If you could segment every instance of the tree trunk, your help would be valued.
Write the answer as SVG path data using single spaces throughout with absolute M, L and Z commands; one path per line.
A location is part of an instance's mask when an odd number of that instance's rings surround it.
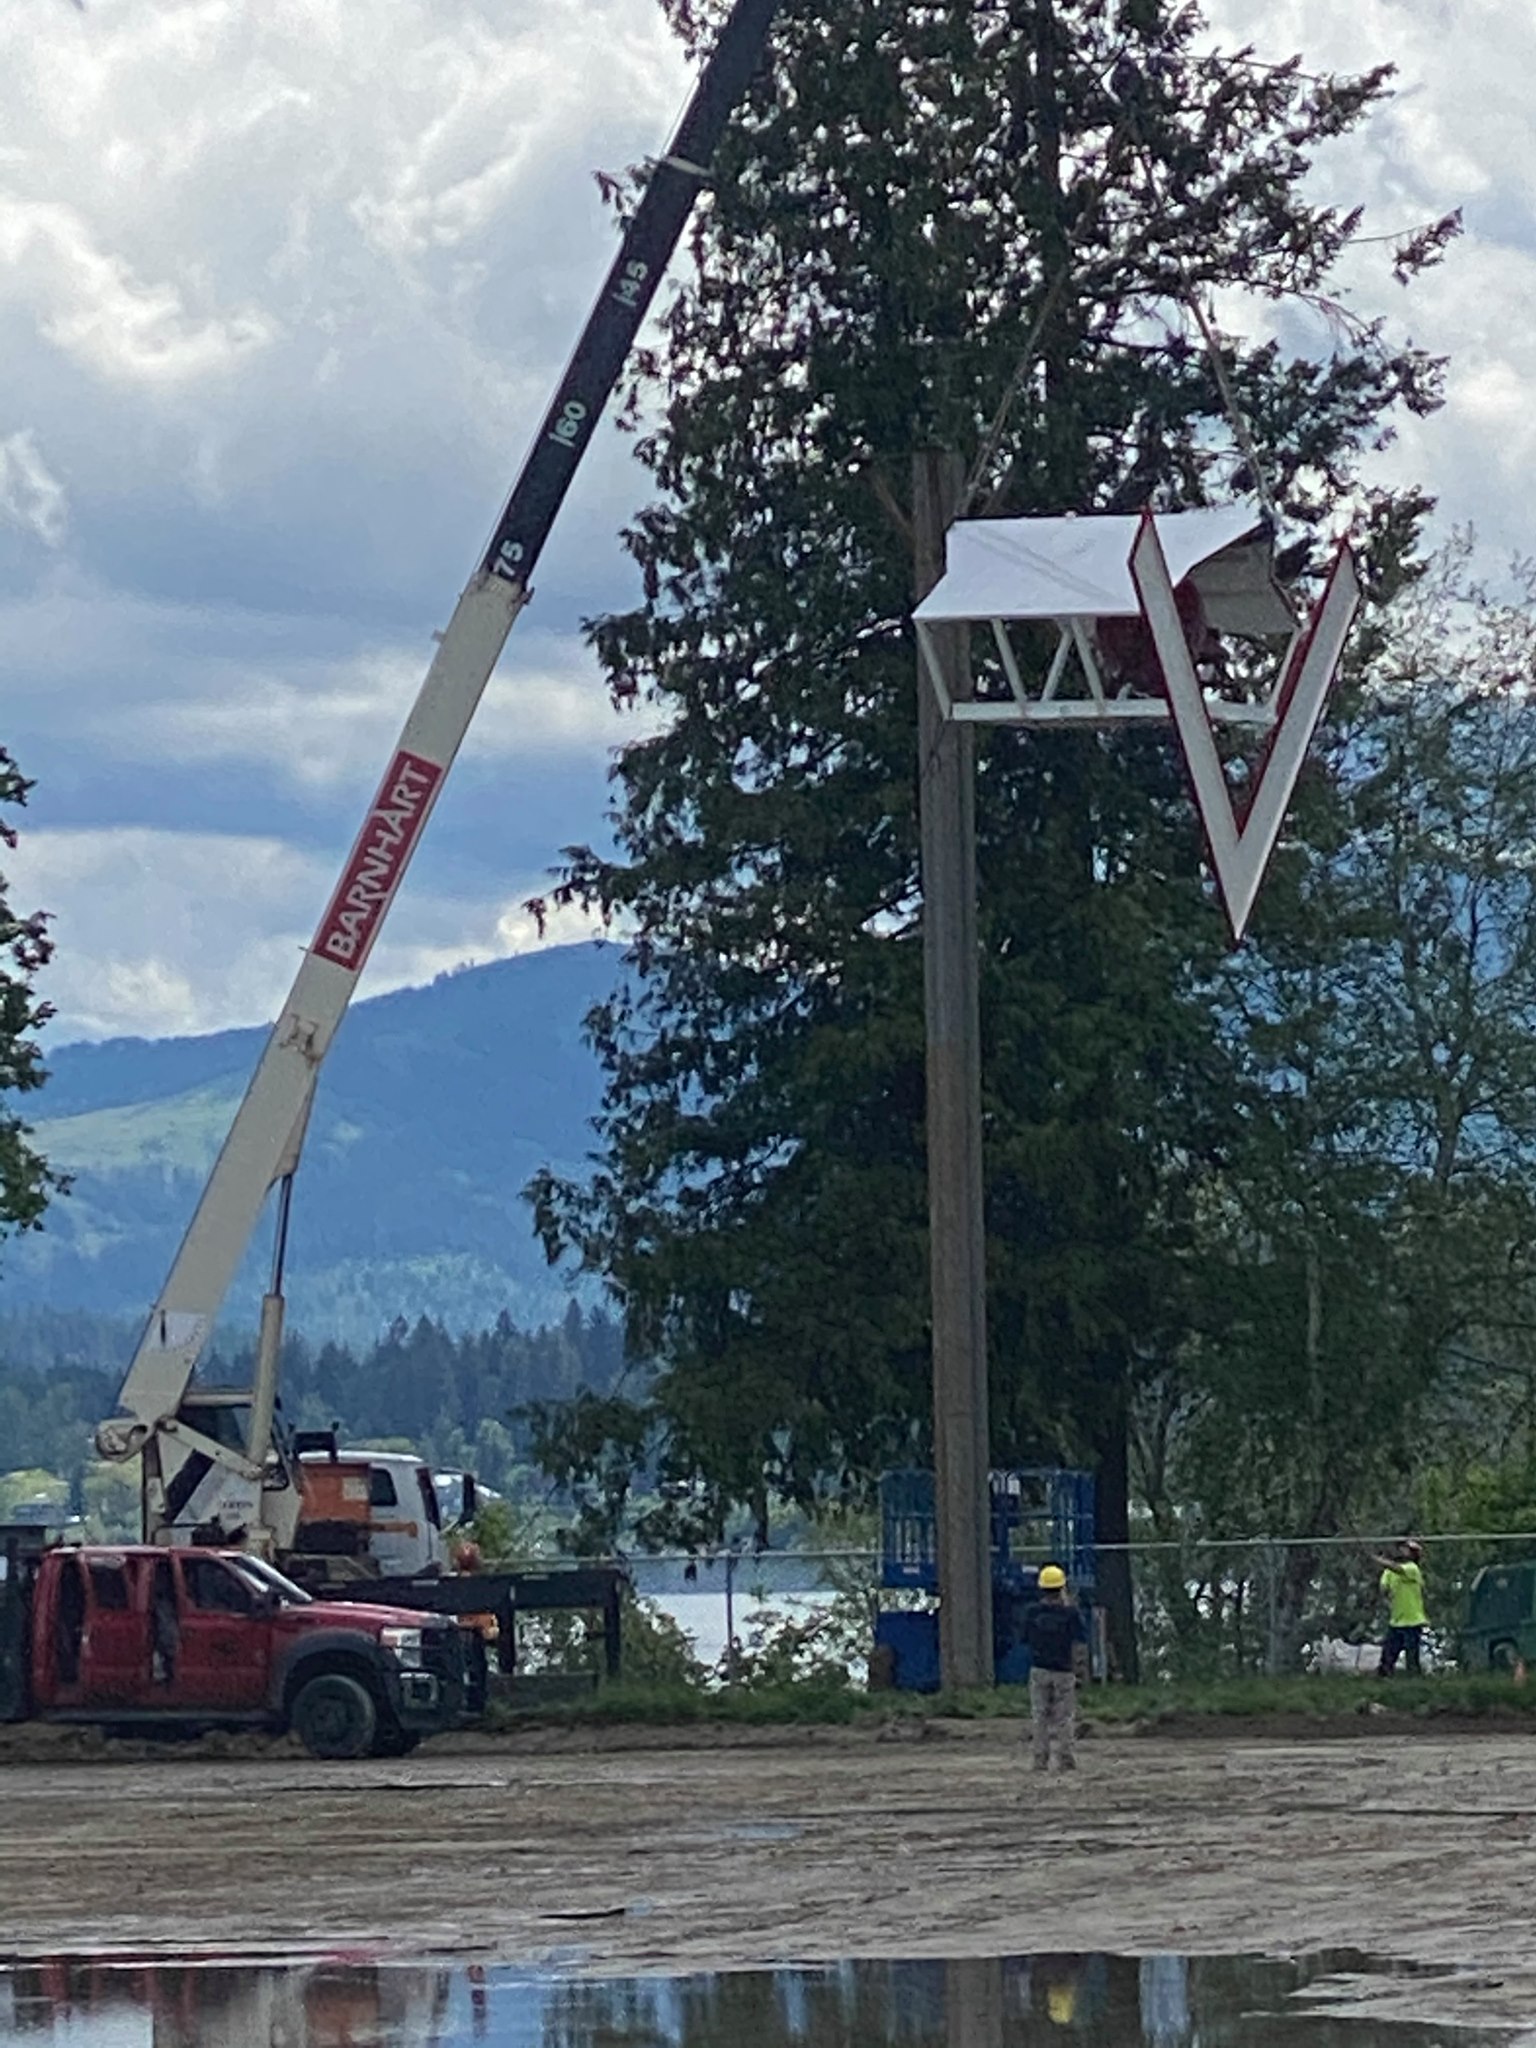
M 1129 1417 L 1124 1373 L 1106 1393 L 1102 1424 L 1094 1438 L 1097 1494 L 1096 1533 L 1100 1545 L 1126 1545 L 1129 1539 Z M 1131 1559 L 1124 1548 L 1099 1552 L 1098 1593 L 1106 1612 L 1111 1673 L 1123 1683 L 1139 1683 L 1139 1661 L 1136 1636 Z
M 1300 1653 L 1320 1562 L 1320 1552 L 1309 1547 L 1286 1546 L 1279 1560 L 1273 1556 L 1265 1561 L 1273 1591 L 1273 1616 L 1265 1662 L 1267 1676 L 1286 1675 L 1300 1669 Z

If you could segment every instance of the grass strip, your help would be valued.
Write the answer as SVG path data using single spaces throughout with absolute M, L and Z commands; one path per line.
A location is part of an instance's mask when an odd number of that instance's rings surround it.
M 1353 1722 L 1383 1714 L 1421 1719 L 1536 1718 L 1536 1686 L 1524 1686 L 1505 1676 L 1446 1673 L 1418 1679 L 1375 1680 L 1357 1677 L 1249 1677 L 1138 1686 L 1088 1685 L 1079 1693 L 1083 1719 L 1108 1725 L 1155 1727 L 1198 1720 L 1242 1722 L 1276 1717 L 1315 1722 Z M 620 1682 L 602 1686 L 577 1699 L 493 1701 L 487 1717 L 491 1729 L 539 1725 L 639 1725 L 842 1726 L 904 1718 L 1009 1719 L 1029 1714 L 1027 1687 L 955 1694 L 872 1693 L 821 1679 L 773 1686 L 712 1689 Z

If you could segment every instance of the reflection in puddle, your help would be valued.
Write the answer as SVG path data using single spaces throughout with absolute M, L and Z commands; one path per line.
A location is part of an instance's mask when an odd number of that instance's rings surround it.
M 282 1964 L 59 1959 L 0 1967 L 0 2048 L 470 2048 L 826 2048 L 1138 2048 L 1470 2048 L 1505 2037 L 1428 2024 L 1392 2022 L 1326 2011 L 1328 1980 L 1338 1978 L 1346 2006 L 1370 1962 L 1344 1954 L 1304 1958 L 1051 1956 L 951 1962 L 851 1963 L 831 1967 L 603 1981 L 535 1975 L 512 1967 L 381 1963 L 336 1959 Z

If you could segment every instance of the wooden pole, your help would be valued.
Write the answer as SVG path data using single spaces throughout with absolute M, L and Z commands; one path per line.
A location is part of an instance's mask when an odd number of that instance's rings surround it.
M 920 651 L 918 663 L 919 786 L 926 1028 L 927 1136 L 941 1677 L 946 1689 L 993 1684 L 989 1523 L 989 1451 L 976 900 L 973 728 L 944 719 Z M 926 450 L 914 457 L 913 512 L 916 596 L 924 597 L 945 570 L 945 531 L 960 503 L 965 475 L 958 455 Z M 936 629 L 933 642 L 951 700 L 972 694 L 967 629 Z
M 945 1993 L 945 2048 L 1003 2048 L 1005 2034 L 1003 1964 L 1000 1958 L 981 1957 L 951 1960 L 943 1964 Z

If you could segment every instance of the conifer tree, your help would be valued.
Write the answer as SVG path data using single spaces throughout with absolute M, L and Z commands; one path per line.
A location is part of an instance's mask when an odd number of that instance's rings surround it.
M 660 710 L 662 730 L 624 750 L 614 773 L 613 852 L 570 848 L 556 895 L 600 909 L 630 935 L 635 977 L 590 1023 L 608 1081 L 598 1160 L 584 1182 L 542 1175 L 531 1190 L 547 1249 L 606 1274 L 624 1305 L 632 1348 L 659 1358 L 644 1453 L 672 1485 L 653 1534 L 710 1535 L 743 1504 L 764 1532 L 774 1491 L 804 1504 L 928 1453 L 929 1407 L 911 547 L 903 507 L 912 451 L 942 445 L 965 456 L 975 513 L 1053 513 L 1219 503 L 1263 480 L 1299 564 L 1332 521 L 1353 515 L 1378 579 L 1403 559 L 1424 501 L 1363 490 L 1358 467 L 1400 410 L 1437 403 L 1438 364 L 1337 309 L 1331 278 L 1360 221 L 1307 196 L 1313 153 L 1369 117 L 1389 73 L 1320 79 L 1246 51 L 1213 51 L 1196 7 L 1159 0 L 787 0 L 768 67 L 722 152 L 692 256 L 627 408 L 655 494 L 629 534 L 643 601 L 591 629 L 613 695 Z M 999 735 L 983 750 L 978 785 L 994 1462 L 1081 1457 L 1100 1470 L 1102 1533 L 1125 1531 L 1127 1398 L 1136 1376 L 1177 1344 L 1186 1314 L 1169 1250 L 1189 1228 L 1183 1163 L 1228 1130 L 1239 1085 L 1208 990 L 1222 931 L 1198 880 L 1198 837 L 1170 750 L 1154 741 Z M 722 9 L 703 0 L 663 0 L 689 43 L 707 41 Z M 1210 308 L 1245 294 L 1252 336 L 1220 334 Z M 1443 222 L 1399 255 L 1405 271 L 1433 258 L 1454 226 Z M 596 1441 L 563 1445 L 564 1462 L 607 1466 Z

